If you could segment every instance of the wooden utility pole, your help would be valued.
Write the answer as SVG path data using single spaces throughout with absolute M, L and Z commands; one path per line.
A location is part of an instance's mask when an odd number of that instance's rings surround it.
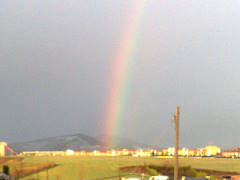
M 175 121 L 175 159 L 174 174 L 174 180 L 178 180 L 178 156 L 179 140 L 179 106 L 177 106 L 176 111 L 176 113 L 174 117 Z

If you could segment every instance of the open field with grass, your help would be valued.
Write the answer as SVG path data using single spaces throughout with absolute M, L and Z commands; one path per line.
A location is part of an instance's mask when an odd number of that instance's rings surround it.
M 165 164 L 174 165 L 174 159 L 170 158 L 159 158 L 151 157 L 147 158 L 139 157 L 128 157 L 130 156 L 122 157 L 66 157 L 58 156 L 56 157 L 25 157 L 21 162 L 17 161 L 15 162 L 11 161 L 7 163 L 12 171 L 14 169 L 33 167 L 45 163 L 53 162 L 57 164 L 57 166 L 31 175 L 24 178 L 24 180 L 31 179 L 48 179 L 53 180 L 60 179 L 69 180 L 90 179 L 94 179 L 122 175 L 118 170 L 119 167 L 124 166 L 148 165 L 153 164 L 161 165 Z M 208 169 L 226 171 L 235 171 L 240 173 L 240 159 L 231 159 L 209 158 L 179 158 L 179 165 L 182 166 L 191 165 L 193 168 Z

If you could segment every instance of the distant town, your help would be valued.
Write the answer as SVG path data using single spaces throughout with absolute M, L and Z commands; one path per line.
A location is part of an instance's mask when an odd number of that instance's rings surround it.
M 158 156 L 169 157 L 174 156 L 175 150 L 176 149 L 172 147 L 166 148 L 164 148 L 160 150 L 148 149 L 150 150 L 138 149 L 134 150 L 122 149 L 121 150 L 117 149 L 112 149 L 108 151 L 100 151 L 96 150 L 92 151 L 87 151 L 83 150 L 79 151 L 75 151 L 70 149 L 62 151 L 24 151 L 20 153 L 16 153 L 10 148 L 6 142 L 0 142 L 0 156 L 16 155 L 17 156 L 126 156 L 143 157 Z M 240 148 L 235 148 L 231 149 L 221 150 L 221 148 L 215 145 L 211 145 L 201 148 L 194 149 L 184 148 L 179 148 L 178 154 L 182 157 L 216 157 L 235 158 L 239 158 L 240 156 Z

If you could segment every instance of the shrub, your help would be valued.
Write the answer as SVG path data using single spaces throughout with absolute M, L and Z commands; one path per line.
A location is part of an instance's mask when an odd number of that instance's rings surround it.
M 196 172 L 196 177 L 206 177 L 208 175 L 204 172 Z
M 9 167 L 7 165 L 3 165 L 3 173 L 9 175 Z
M 191 172 L 194 177 L 196 177 L 197 173 L 197 171 L 196 171 L 192 169 L 191 168 Z
M 146 169 L 147 173 L 151 176 L 152 176 L 160 174 L 154 169 L 147 167 Z
M 148 167 L 152 169 L 154 169 L 159 172 L 163 169 L 162 166 L 154 165 L 149 165 Z
M 192 169 L 192 167 L 190 166 L 181 166 L 183 167 L 179 167 L 179 171 L 184 172 L 193 170 Z

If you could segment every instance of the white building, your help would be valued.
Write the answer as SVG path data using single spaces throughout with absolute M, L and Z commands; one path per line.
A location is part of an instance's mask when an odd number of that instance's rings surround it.
M 6 142 L 0 142 L 0 156 L 5 156 L 5 155 L 7 144 Z

